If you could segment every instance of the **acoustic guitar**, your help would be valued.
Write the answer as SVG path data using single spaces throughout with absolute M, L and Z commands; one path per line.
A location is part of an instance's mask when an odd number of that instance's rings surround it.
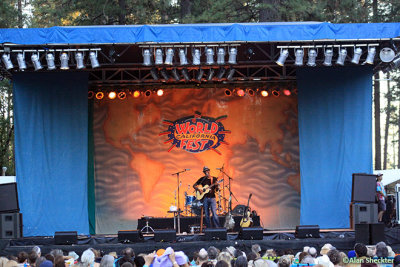
M 251 217 L 251 213 L 249 209 L 249 203 L 252 196 L 252 194 L 249 195 L 249 196 L 247 205 L 243 213 L 243 218 L 241 219 L 240 226 L 243 227 L 248 227 L 252 226 L 253 222 Z
M 202 200 L 206 194 L 210 192 L 214 186 L 215 186 L 222 182 L 223 181 L 222 179 L 216 182 L 216 183 L 209 186 L 209 185 L 202 186 L 200 185 L 197 186 L 198 190 L 196 190 L 196 199 L 198 200 Z

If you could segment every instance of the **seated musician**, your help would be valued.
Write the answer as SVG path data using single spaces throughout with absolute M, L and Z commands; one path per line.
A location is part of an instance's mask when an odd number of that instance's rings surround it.
M 219 220 L 217 215 L 216 206 L 215 192 L 218 191 L 217 178 L 210 176 L 210 169 L 204 165 L 203 171 L 205 175 L 197 180 L 197 181 L 193 186 L 193 188 L 201 193 L 202 193 L 206 190 L 203 190 L 204 187 L 211 187 L 210 192 L 206 193 L 202 199 L 204 209 L 205 213 L 205 223 L 207 228 L 220 227 Z M 212 215 L 212 225 L 210 219 L 210 208 Z

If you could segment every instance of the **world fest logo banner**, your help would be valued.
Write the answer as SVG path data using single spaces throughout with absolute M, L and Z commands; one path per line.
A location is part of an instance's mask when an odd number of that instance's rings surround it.
M 163 124 L 168 126 L 168 130 L 159 133 L 159 136 L 166 136 L 169 138 L 163 144 L 171 144 L 168 150 L 169 153 L 174 148 L 178 148 L 191 153 L 199 153 L 204 151 L 211 150 L 220 155 L 222 154 L 217 149 L 221 144 L 228 145 L 225 139 L 226 134 L 230 134 L 231 131 L 225 129 L 221 121 L 225 120 L 227 117 L 226 115 L 215 118 L 202 116 L 200 112 L 195 112 L 195 115 L 178 119 L 174 121 L 164 120 Z

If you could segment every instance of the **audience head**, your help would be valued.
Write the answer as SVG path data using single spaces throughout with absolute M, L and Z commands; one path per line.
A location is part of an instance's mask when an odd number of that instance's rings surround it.
M 291 260 L 289 256 L 288 255 L 284 255 L 280 257 L 278 261 L 278 266 L 281 267 L 289 267 L 291 264 Z
M 46 254 L 45 257 L 45 258 L 53 263 L 54 263 L 54 256 L 50 254 Z
M 233 258 L 231 254 L 228 252 L 223 252 L 219 253 L 218 257 L 218 261 L 225 261 L 230 267 L 231 262 Z
M 315 247 L 310 247 L 308 251 L 309 255 L 313 257 L 314 258 L 318 257 L 317 256 L 317 251 Z
M 130 262 L 125 262 L 120 266 L 123 267 L 134 267 L 134 265 Z
M 247 267 L 248 265 L 247 260 L 245 256 L 242 255 L 238 257 L 237 258 L 235 262 L 234 267 Z
M 28 261 L 31 266 L 34 265 L 35 265 L 35 263 L 38 257 L 38 255 L 35 251 L 31 251 L 28 255 Z
M 48 260 L 46 260 L 42 262 L 39 267 L 53 267 L 53 262 Z
M 91 249 L 86 249 L 82 254 L 81 258 L 81 262 L 82 262 L 84 266 L 90 266 L 94 263 L 95 257 L 95 256 L 93 252 Z
M 309 255 L 307 255 L 299 262 L 302 264 L 315 264 L 315 262 L 314 258 Z
M 198 256 L 198 262 L 201 263 L 208 261 L 208 255 L 207 251 L 203 248 L 199 251 Z
M 4 267 L 5 265 L 9 260 L 8 259 L 4 257 L 0 257 L 0 267 Z
M 44 256 L 40 256 L 42 257 L 39 257 L 36 259 L 35 266 L 38 267 L 45 261 L 47 260 Z
M 58 256 L 55 258 L 54 267 L 65 267 L 64 257 L 62 256 Z
M 54 258 L 54 259 L 58 256 L 64 256 L 64 254 L 62 250 L 60 249 L 53 249 L 53 251 L 52 249 L 50 253 Z
M 113 267 L 114 261 L 114 257 L 110 255 L 107 255 L 103 256 L 100 263 L 100 267 Z
M 329 259 L 334 265 L 338 265 L 341 261 L 341 259 L 340 252 L 338 250 L 334 249 L 335 250 L 330 250 L 327 255 L 328 255 Z
M 226 261 L 220 260 L 216 263 L 215 267 L 230 267 L 230 266 Z
M 384 242 L 380 242 L 376 244 L 376 253 L 375 253 L 377 257 L 388 257 L 388 250 L 385 243 Z
M 41 255 L 41 250 L 39 246 L 34 246 L 32 249 L 32 251 L 36 253 L 38 256 L 39 258 Z
M 18 263 L 26 263 L 28 260 L 28 254 L 26 252 L 22 251 L 23 252 L 19 252 L 18 255 Z
M 211 246 L 207 249 L 207 253 L 210 260 L 214 260 L 217 259 L 219 252 L 219 251 L 216 247 L 212 246 Z
M 357 257 L 360 257 L 367 256 L 367 249 L 366 245 L 365 245 L 361 243 L 356 243 L 354 247 L 355 252 Z

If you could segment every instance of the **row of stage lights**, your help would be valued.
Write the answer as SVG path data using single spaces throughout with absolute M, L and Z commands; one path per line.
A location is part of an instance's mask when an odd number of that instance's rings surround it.
M 90 64 L 92 68 L 96 68 L 100 67 L 97 55 L 99 49 L 71 49 L 57 50 L 52 49 L 48 50 L 22 50 L 12 51 L 12 53 L 16 53 L 16 60 L 20 71 L 23 71 L 27 69 L 27 64 L 25 58 L 25 53 L 31 53 L 31 61 L 35 71 L 42 70 L 43 68 L 41 61 L 40 53 L 44 53 L 47 65 L 47 70 L 56 70 L 56 62 L 55 58 L 56 52 L 59 52 L 60 68 L 62 70 L 67 70 L 70 68 L 69 63 L 70 58 L 72 53 L 74 53 L 75 63 L 76 69 L 82 69 L 86 68 L 85 59 L 85 52 L 88 51 L 89 55 Z M 4 65 L 7 70 L 13 69 L 14 67 L 12 60 L 11 52 L 5 52 L 1 58 Z
M 164 89 L 152 90 L 149 89 L 144 91 L 139 90 L 129 91 L 124 90 L 118 91 L 109 91 L 105 92 L 101 91 L 96 92 L 94 91 L 88 91 L 88 99 L 98 99 L 96 100 L 108 99 L 112 100 L 117 99 L 123 100 L 130 96 L 134 98 L 138 98 L 142 96 L 146 97 L 150 97 L 151 95 L 155 95 L 160 97 L 164 95 Z M 252 97 L 258 95 L 262 97 L 270 97 L 268 96 L 278 97 L 282 95 L 285 96 L 290 96 L 293 94 L 297 94 L 297 89 L 254 89 L 250 88 L 242 89 L 240 88 L 232 89 L 224 88 L 224 94 L 229 97 L 232 96 L 237 96 L 241 97 L 248 96 Z

